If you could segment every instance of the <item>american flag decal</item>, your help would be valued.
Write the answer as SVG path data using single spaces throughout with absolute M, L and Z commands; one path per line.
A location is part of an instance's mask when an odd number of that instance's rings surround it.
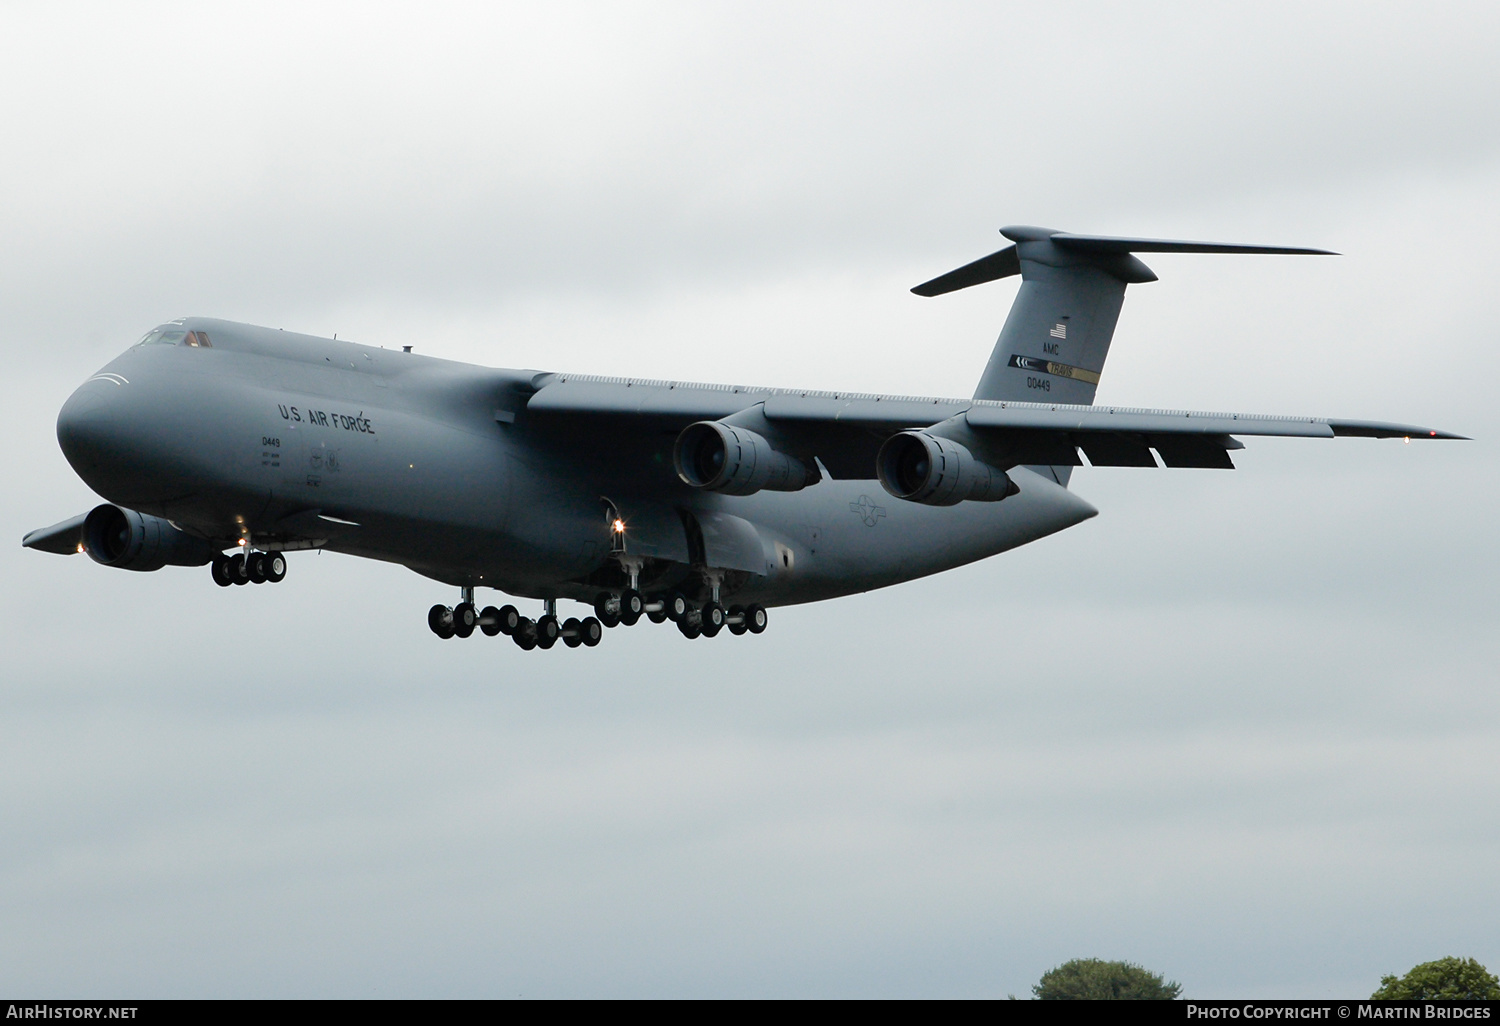
M 1051 329 L 1049 333 L 1052 337 L 1063 339 L 1067 338 L 1067 327 L 1065 323 L 1056 323 Z

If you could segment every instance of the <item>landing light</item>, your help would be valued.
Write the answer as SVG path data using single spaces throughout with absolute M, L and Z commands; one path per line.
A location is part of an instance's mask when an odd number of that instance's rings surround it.
M 625 532 L 626 526 L 622 519 L 616 518 L 612 524 L 612 530 L 617 534 L 622 534 Z

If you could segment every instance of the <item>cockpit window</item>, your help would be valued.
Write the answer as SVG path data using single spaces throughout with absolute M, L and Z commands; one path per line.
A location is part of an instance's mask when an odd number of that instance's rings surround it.
M 157 328 L 146 334 L 137 344 L 138 346 L 157 345 L 181 345 L 205 348 L 212 347 L 207 333 L 200 331 L 186 331 L 174 328 Z
M 141 346 L 152 345 L 176 345 L 183 341 L 187 333 L 182 330 L 162 329 L 158 328 L 150 332 L 137 344 Z

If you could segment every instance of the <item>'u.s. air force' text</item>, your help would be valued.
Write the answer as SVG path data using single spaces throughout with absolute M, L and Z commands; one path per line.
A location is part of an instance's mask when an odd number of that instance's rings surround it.
M 309 409 L 301 411 L 298 407 L 278 404 L 278 409 L 283 419 L 295 423 L 306 423 L 313 426 L 332 427 L 371 435 L 375 434 L 371 420 L 365 417 L 362 410 L 354 416 L 341 413 Z

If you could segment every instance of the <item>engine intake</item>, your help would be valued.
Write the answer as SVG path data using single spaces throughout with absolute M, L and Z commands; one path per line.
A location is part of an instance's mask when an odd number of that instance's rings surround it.
M 766 438 L 750 430 L 715 421 L 701 421 L 688 426 L 678 435 L 673 452 L 674 467 L 682 480 L 691 487 L 733 495 L 747 495 L 761 490 L 796 491 L 817 482 L 821 476 L 815 466 L 776 450 Z
M 935 506 L 955 505 L 965 500 L 999 501 L 1020 491 L 1005 472 L 980 461 L 964 446 L 954 441 L 919 431 L 904 431 L 888 438 L 877 454 L 877 475 L 884 489 L 897 498 Z
M 195 566 L 208 564 L 220 550 L 213 543 L 187 534 L 164 519 L 109 504 L 102 504 L 91 511 L 85 519 L 83 531 L 84 547 L 92 559 L 106 566 L 138 571 L 154 571 L 166 565 Z

